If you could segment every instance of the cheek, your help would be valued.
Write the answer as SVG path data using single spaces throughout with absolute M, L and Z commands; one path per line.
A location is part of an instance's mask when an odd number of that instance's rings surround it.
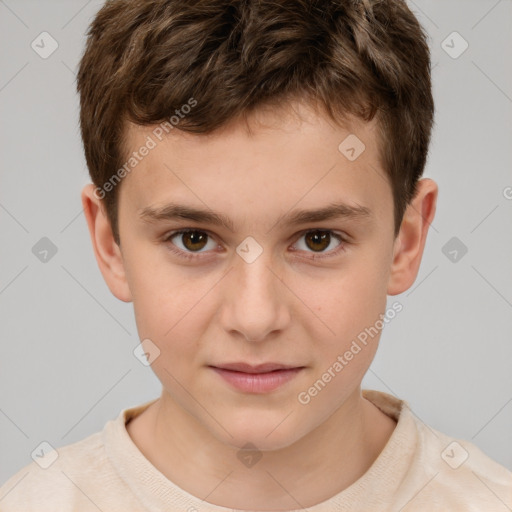
M 385 311 L 386 297 L 376 285 L 375 276 L 369 273 L 365 277 L 358 280 L 342 279 L 324 288 L 325 294 L 320 295 L 310 292 L 309 296 L 315 304 L 315 312 L 322 322 L 314 318 L 311 322 L 312 329 L 310 333 L 311 339 L 315 340 L 313 355 L 313 366 L 306 382 L 297 397 L 297 401 L 318 417 L 326 417 L 352 394 L 362 380 L 375 356 L 382 329 L 381 315 Z
M 380 258 L 368 256 L 352 260 L 338 272 L 331 272 L 327 278 L 311 280 L 301 291 L 315 315 L 309 314 L 309 338 L 315 341 L 313 355 L 313 368 L 302 391 L 304 398 L 319 415 L 323 414 L 335 404 L 341 404 L 354 390 L 359 384 L 375 356 L 382 329 L 381 315 L 386 309 L 385 269 Z
M 200 337 L 196 335 L 201 330 L 200 319 L 209 320 L 205 308 L 208 303 L 208 294 L 215 285 L 214 276 L 202 277 L 188 273 L 176 266 L 154 262 L 143 267 L 135 263 L 131 268 L 129 274 L 129 282 L 133 298 L 133 305 L 138 332 L 141 339 L 148 338 L 152 340 L 163 350 L 168 350 L 169 345 L 173 345 L 173 352 L 182 352 L 182 348 L 187 347 L 191 350 L 194 341 Z
M 314 315 L 308 314 L 308 321 L 315 330 L 316 340 L 319 336 L 328 344 L 332 344 L 335 349 L 340 349 L 352 338 L 357 336 L 362 330 L 374 324 L 386 307 L 386 270 L 382 264 L 377 258 L 361 257 L 356 262 L 355 258 L 345 265 L 341 265 L 339 270 L 331 270 L 323 275 L 318 274 L 307 279 L 301 276 L 296 283 L 299 297 L 305 297 L 304 302 L 311 310 Z
M 160 269 L 144 270 L 133 276 L 132 283 L 136 290 L 133 300 L 137 329 L 141 340 L 150 339 L 158 349 L 158 356 L 152 363 L 152 369 L 163 385 L 185 404 L 187 398 L 179 383 L 187 383 L 187 387 L 195 379 L 198 366 L 208 360 L 208 346 L 204 347 L 205 333 L 214 321 L 214 317 L 217 311 L 214 302 L 219 292 L 219 275 L 214 273 L 199 275 L 188 272 L 182 268 L 173 268 L 169 265 Z

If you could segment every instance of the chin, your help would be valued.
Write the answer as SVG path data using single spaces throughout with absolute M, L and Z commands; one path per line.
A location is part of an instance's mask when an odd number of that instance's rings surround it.
M 300 429 L 296 422 L 296 418 L 291 420 L 292 413 L 288 419 L 286 414 L 269 414 L 265 417 L 261 412 L 250 413 L 246 411 L 240 416 L 233 418 L 219 419 L 220 423 L 225 426 L 228 433 L 217 425 L 215 425 L 215 436 L 224 443 L 238 450 L 244 448 L 249 444 L 254 446 L 261 451 L 278 450 L 283 449 L 291 445 L 308 433 L 304 429 L 304 424 Z
M 238 435 L 234 434 L 234 438 L 224 438 L 225 443 L 238 451 L 243 449 L 256 450 L 263 452 L 268 451 L 276 451 L 287 448 L 289 446 L 295 443 L 300 437 L 296 439 L 291 437 L 286 433 L 282 436 L 271 439 L 267 436 L 268 432 L 265 433 L 256 432 Z

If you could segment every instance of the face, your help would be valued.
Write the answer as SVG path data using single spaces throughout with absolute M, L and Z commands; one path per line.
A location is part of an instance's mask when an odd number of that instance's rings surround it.
M 145 144 L 149 135 L 157 144 L 123 180 L 119 197 L 119 225 L 122 259 L 141 341 L 149 338 L 154 358 L 152 368 L 164 386 L 163 400 L 230 446 L 241 447 L 249 442 L 264 450 L 288 446 L 314 430 L 358 394 L 361 381 L 374 356 L 380 333 L 361 342 L 365 329 L 381 325 L 386 308 L 386 293 L 394 249 L 392 191 L 379 162 L 376 126 L 354 121 L 350 128 L 336 126 L 325 116 L 298 104 L 294 111 L 260 111 L 250 119 L 251 134 L 244 123 L 234 123 L 211 135 L 186 134 L 175 130 L 160 142 L 154 134 L 154 127 L 129 127 L 128 144 L 134 150 Z M 338 147 L 351 134 L 364 143 L 364 152 L 350 140 Z

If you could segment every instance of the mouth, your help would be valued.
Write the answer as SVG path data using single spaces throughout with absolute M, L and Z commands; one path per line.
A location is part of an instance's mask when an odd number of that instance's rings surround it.
M 209 366 L 225 381 L 237 390 L 248 393 L 267 393 L 277 389 L 290 381 L 306 367 L 302 366 L 285 365 L 277 363 L 266 363 L 258 365 L 252 365 L 245 363 L 229 363 L 215 366 L 211 365 Z

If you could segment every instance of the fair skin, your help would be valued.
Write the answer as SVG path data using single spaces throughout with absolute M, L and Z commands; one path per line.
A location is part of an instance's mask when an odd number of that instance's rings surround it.
M 392 190 L 379 162 L 375 125 L 354 120 L 350 131 L 302 104 L 295 105 L 300 118 L 286 109 L 260 110 L 251 117 L 251 134 L 238 120 L 208 136 L 173 131 L 151 151 L 121 183 L 118 208 L 121 246 L 115 243 L 107 217 L 90 184 L 83 189 L 82 200 L 98 265 L 112 293 L 122 301 L 133 302 L 140 340 L 149 338 L 161 352 L 151 366 L 163 386 L 161 398 L 126 426 L 129 434 L 146 458 L 170 480 L 193 495 L 217 505 L 238 509 L 287 510 L 318 504 L 348 487 L 365 473 L 383 449 L 397 424 L 361 395 L 361 381 L 377 350 L 379 333 L 306 405 L 298 400 L 350 346 L 359 333 L 374 324 L 386 310 L 386 297 L 406 291 L 416 279 L 429 226 L 435 215 L 437 184 L 428 178 L 420 181 L 418 193 L 407 209 L 398 236 L 394 238 Z M 262 363 L 275 362 L 299 368 L 295 375 L 276 389 L 262 393 L 236 389 L 211 367 L 232 362 Z M 221 214 L 231 221 L 230 227 L 203 221 L 176 218 L 155 220 L 141 216 L 142 209 L 162 207 L 172 202 Z M 366 207 L 370 214 L 288 224 L 287 217 L 300 210 L 316 210 L 337 203 Z M 367 146 L 358 158 L 350 162 L 337 147 L 352 132 Z M 262 247 L 262 253 L 250 264 L 235 251 L 250 236 Z M 129 125 L 128 147 L 139 148 L 155 128 Z M 236 455 L 249 442 L 263 455 L 254 465 L 246 466 Z M 180 235 L 169 238 L 170 233 L 185 228 L 197 230 L 195 239 Z M 324 244 L 310 235 L 325 234 Z M 335 234 L 346 236 L 341 245 Z

